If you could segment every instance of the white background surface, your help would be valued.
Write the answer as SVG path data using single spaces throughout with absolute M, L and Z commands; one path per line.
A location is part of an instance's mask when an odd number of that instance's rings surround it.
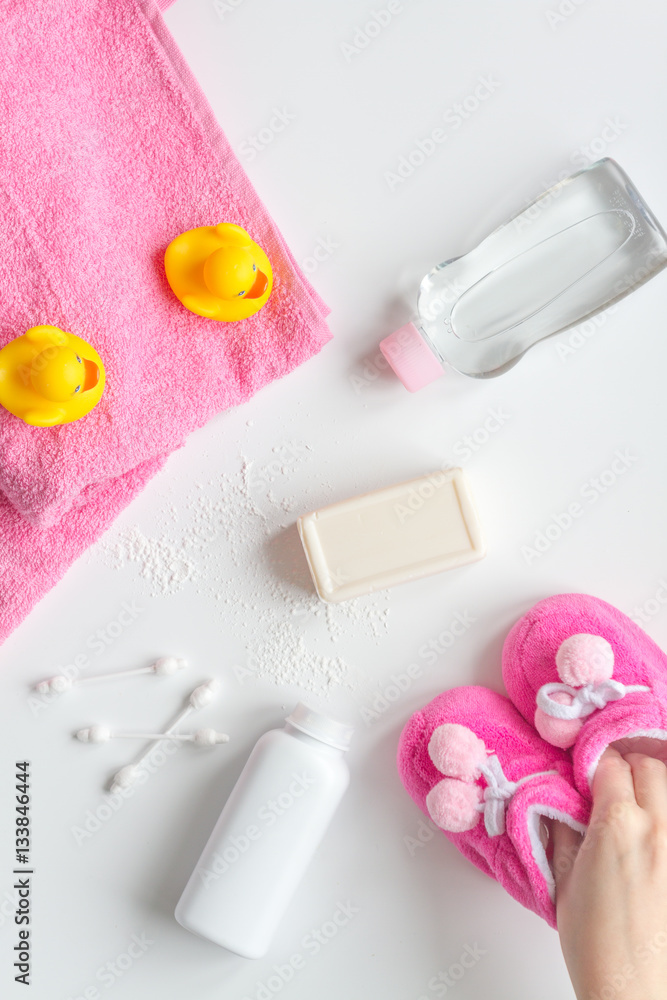
M 12 801 L 14 759 L 33 762 L 34 982 L 29 992 L 12 984 L 11 830 L 4 820 L 0 843 L 1 995 L 60 1000 L 88 995 L 123 1000 L 241 1000 L 245 997 L 433 999 L 430 981 L 476 944 L 485 954 L 447 996 L 562 999 L 572 996 L 555 933 L 470 865 L 440 836 L 409 850 L 421 817 L 397 779 L 393 760 L 399 731 L 411 713 L 444 688 L 477 681 L 501 689 L 500 650 L 508 627 L 538 598 L 576 589 L 605 598 L 629 613 L 644 606 L 649 634 L 667 645 L 667 613 L 654 597 L 667 570 L 664 502 L 667 395 L 664 390 L 666 275 L 661 275 L 602 318 L 592 337 L 564 335 L 537 346 L 512 372 L 483 384 L 452 373 L 415 396 L 373 365 L 379 339 L 409 318 L 417 279 L 436 262 L 462 253 L 564 172 L 607 153 L 620 161 L 663 223 L 667 220 L 664 39 L 666 14 L 660 1 L 582 0 L 557 24 L 548 23 L 555 2 L 404 1 L 389 25 L 348 61 L 341 48 L 368 19 L 373 6 L 345 0 L 243 0 L 218 13 L 210 0 L 179 0 L 165 17 L 254 184 L 301 262 L 312 255 L 320 239 L 338 244 L 310 277 L 330 305 L 333 342 L 301 369 L 191 437 L 97 547 L 77 563 L 0 650 L 1 797 L 6 816 Z M 188 934 L 173 921 L 172 909 L 253 743 L 302 697 L 356 724 L 351 787 L 266 959 L 248 963 Z M 485 561 L 325 615 L 314 597 L 293 524 L 299 512 L 447 465 L 464 464 L 473 485 L 490 549 Z M 75 831 L 103 801 L 103 780 L 132 756 L 132 743 L 85 748 L 70 738 L 74 728 L 99 720 L 127 728 L 165 723 L 195 682 L 220 676 L 224 696 L 199 718 L 232 734 L 227 748 L 179 753 L 92 835 L 78 843 Z M 30 706 L 28 685 L 86 654 L 91 672 L 144 664 L 163 652 L 187 656 L 191 670 L 170 680 L 141 679 L 76 691 L 40 711 Z M 117 569 L 104 551 L 135 529 L 172 547 L 173 593 L 155 587 L 168 550 L 150 580 L 134 560 Z M 276 648 L 276 675 L 300 635 L 301 684 L 277 683 L 263 671 L 240 680 L 234 666 L 252 664 L 266 637 Z M 392 192 L 384 175 L 437 126 L 448 138 L 424 164 Z M 520 550 L 575 500 L 584 513 L 543 555 L 528 562 Z M 422 675 L 370 725 L 360 715 L 411 662 L 421 665 Z M 476 621 L 432 666 L 418 651 L 460 612 Z M 359 911 L 318 954 L 304 950 L 303 937 L 332 918 L 341 900 Z M 594 503 L 582 495 L 588 483 L 609 467 L 618 448 L 633 456 L 627 471 Z M 496 90 L 457 128 L 443 116 L 490 75 Z M 463 437 L 481 429 L 491 406 L 506 413 L 502 427 L 460 464 Z M 268 125 L 276 107 L 295 117 L 252 159 L 243 143 Z M 203 494 L 220 507 L 204 542 L 193 543 L 193 502 Z M 134 933 L 153 942 L 119 978 L 98 972 L 126 952 Z M 262 984 L 297 951 L 306 964 L 279 993 L 262 993 Z M 348 666 L 345 683 L 325 689 L 323 657 L 340 657 Z M 142 610 L 98 653 L 95 632 L 114 633 L 124 601 Z M 258 475 L 244 495 L 239 483 L 244 459 Z M 612 141 L 601 140 L 608 118 L 618 123 Z

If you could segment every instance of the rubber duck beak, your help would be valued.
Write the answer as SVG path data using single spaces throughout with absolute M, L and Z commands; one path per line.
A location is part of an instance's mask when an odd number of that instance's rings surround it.
M 92 361 L 90 359 L 84 358 L 83 360 L 85 372 L 83 391 L 88 391 L 96 386 L 99 380 L 100 374 L 98 366 Z
M 260 298 L 264 293 L 268 284 L 268 278 L 264 273 L 258 270 L 256 279 L 253 285 L 245 297 L 246 298 Z

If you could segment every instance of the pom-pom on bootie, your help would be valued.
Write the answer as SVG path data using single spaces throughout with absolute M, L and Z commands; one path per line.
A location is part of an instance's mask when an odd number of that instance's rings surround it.
M 647 635 L 627 616 L 602 600 L 582 594 L 568 594 L 551 597 L 538 603 L 514 625 L 505 642 L 503 652 L 503 677 L 510 697 L 525 719 L 533 723 L 539 734 L 552 745 L 571 750 L 575 781 L 582 794 L 590 799 L 593 776 L 602 753 L 609 744 L 625 739 L 642 737 L 667 741 L 667 657 Z
M 519 902 L 546 920 L 554 928 L 556 924 L 554 879 L 541 836 L 542 819 L 558 819 L 583 834 L 589 813 L 588 805 L 574 788 L 571 763 L 566 752 L 543 741 L 507 698 L 483 687 L 471 686 L 447 690 L 410 718 L 401 735 L 397 762 L 402 781 L 412 798 L 471 862 L 502 885 Z

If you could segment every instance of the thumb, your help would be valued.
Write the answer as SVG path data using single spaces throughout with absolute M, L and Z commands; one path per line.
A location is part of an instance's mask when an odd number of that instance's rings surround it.
M 583 840 L 582 835 L 565 823 L 553 821 L 551 827 L 551 837 L 553 845 L 552 866 L 557 892 L 562 890 L 569 879 Z

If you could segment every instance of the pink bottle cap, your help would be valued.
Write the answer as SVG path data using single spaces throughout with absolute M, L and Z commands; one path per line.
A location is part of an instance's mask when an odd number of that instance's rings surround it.
M 443 367 L 417 328 L 413 323 L 408 323 L 380 341 L 380 350 L 395 373 L 409 391 L 415 392 L 443 375 Z

